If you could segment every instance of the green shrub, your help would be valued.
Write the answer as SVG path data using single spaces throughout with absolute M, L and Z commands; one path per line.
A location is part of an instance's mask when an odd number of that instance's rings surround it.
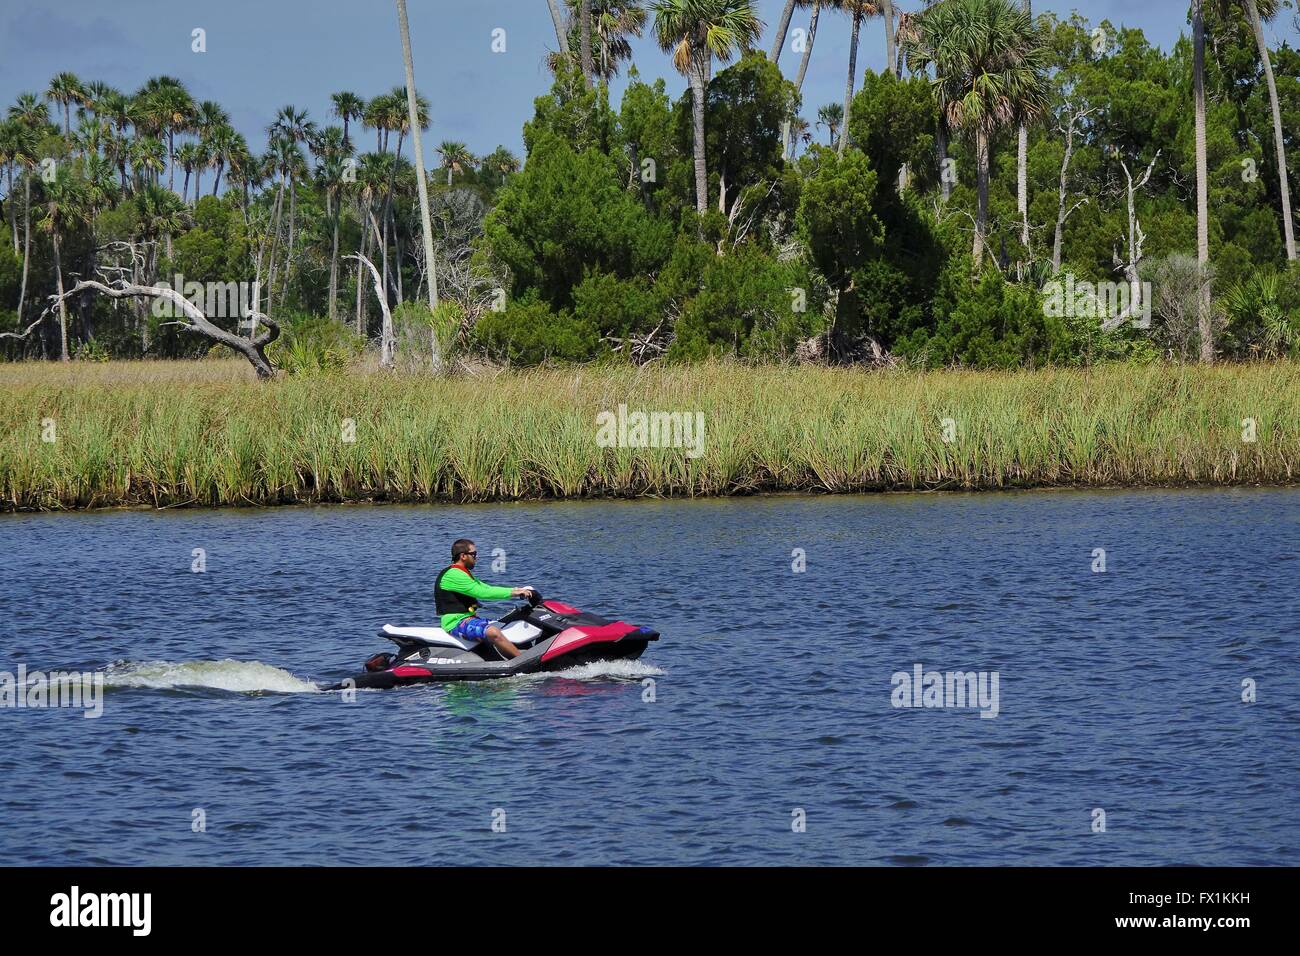
M 492 359 L 514 365 L 537 365 L 548 361 L 577 362 L 591 360 L 600 350 L 600 341 L 596 329 L 567 310 L 554 311 L 532 292 L 523 298 L 511 301 L 503 311 L 488 313 L 479 319 L 474 329 L 474 336 L 477 343 Z
M 274 365 L 291 374 L 329 371 L 345 368 L 364 351 L 365 343 L 348 325 L 321 316 L 303 315 L 291 315 L 280 319 L 282 334 L 267 348 L 267 355 Z

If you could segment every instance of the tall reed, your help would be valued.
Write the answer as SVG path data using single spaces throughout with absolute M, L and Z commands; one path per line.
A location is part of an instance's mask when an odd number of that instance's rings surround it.
M 126 506 L 235 505 L 328 501 L 478 501 L 537 497 L 723 495 L 771 491 L 847 492 L 892 489 L 987 489 L 1056 485 L 1293 483 L 1300 472 L 1300 364 L 1292 362 L 1204 367 L 1152 365 L 1024 372 L 873 372 L 815 367 L 755 367 L 719 362 L 694 366 L 493 372 L 438 378 L 349 371 L 291 376 L 264 385 L 226 362 L 0 365 L 0 510 Z M 631 412 L 703 412 L 704 434 L 698 458 L 684 447 L 601 447 L 596 417 L 621 405 Z

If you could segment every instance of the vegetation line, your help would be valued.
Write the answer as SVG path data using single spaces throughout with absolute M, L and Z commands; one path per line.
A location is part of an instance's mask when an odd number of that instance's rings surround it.
M 463 401 L 464 378 L 350 373 L 302 374 L 259 386 L 245 364 L 228 362 L 115 364 L 0 368 L 0 508 L 9 511 L 143 505 L 165 507 L 360 501 L 477 501 L 615 496 L 710 496 L 782 491 L 835 492 L 918 489 L 992 489 L 1034 486 L 1295 483 L 1300 469 L 1300 363 L 1281 362 L 1232 367 L 1107 365 L 1084 370 L 881 372 L 813 367 L 800 370 L 712 361 L 689 367 L 616 367 L 495 373 L 475 378 L 476 401 Z M 674 414 L 701 427 L 683 436 L 666 428 L 658 435 L 600 431 L 600 415 Z

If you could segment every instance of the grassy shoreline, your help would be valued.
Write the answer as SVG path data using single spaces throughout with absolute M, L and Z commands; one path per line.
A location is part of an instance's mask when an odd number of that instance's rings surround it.
M 938 489 L 967 490 L 1068 486 L 1106 487 L 1199 484 L 1293 484 L 1300 480 L 1300 362 L 1214 366 L 1109 366 L 1083 370 L 886 372 L 810 367 L 749 367 L 721 362 L 695 366 L 495 372 L 449 379 L 356 372 L 294 377 L 260 385 L 239 362 L 207 361 L 0 366 L 0 510 L 249 505 L 357 501 L 482 501 L 590 497 L 734 495 L 764 492 L 857 492 Z M 622 404 L 632 411 L 703 412 L 704 440 L 699 458 L 670 447 L 600 447 L 596 416 Z M 1255 421 L 1254 441 L 1243 440 L 1246 418 Z

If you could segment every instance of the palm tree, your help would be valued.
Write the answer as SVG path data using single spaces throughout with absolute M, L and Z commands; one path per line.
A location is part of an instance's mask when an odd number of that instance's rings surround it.
M 146 183 L 131 196 L 135 222 L 132 238 L 140 242 L 148 250 L 142 272 L 142 279 L 147 284 L 153 281 L 157 266 L 157 245 L 160 238 L 168 237 L 184 228 L 187 222 L 184 203 L 171 191 L 156 184 Z M 149 327 L 146 310 L 137 313 L 140 329 L 142 352 L 149 349 Z
M 325 194 L 327 211 L 332 223 L 332 243 L 328 301 L 328 316 L 332 322 L 336 317 L 336 303 L 338 279 L 338 260 L 339 226 L 342 192 L 347 182 L 345 160 L 351 152 L 341 128 L 331 125 L 322 130 L 313 142 L 312 148 L 317 157 L 316 174 Z
M 829 145 L 833 146 L 837 145 L 837 131 L 843 126 L 844 111 L 842 103 L 832 102 L 819 108 L 817 126 L 826 126 L 829 133 Z
M 216 173 L 211 195 L 216 196 L 219 191 L 223 170 L 231 163 L 232 154 L 242 145 L 243 139 L 229 124 L 221 124 L 213 128 L 207 138 L 206 143 L 209 160 L 215 169 Z
M 837 8 L 850 15 L 852 23 L 845 97 L 843 105 L 843 115 L 849 117 L 854 90 L 856 62 L 862 18 L 878 15 L 879 9 L 873 0 L 830 0 Z M 840 136 L 838 148 L 839 155 L 843 155 L 848 140 L 848 136 Z
M 363 115 L 366 105 L 364 100 L 355 93 L 348 91 L 340 91 L 331 95 L 331 100 L 333 107 L 333 113 L 342 120 L 344 141 L 349 151 L 352 147 L 350 139 L 350 121 L 359 118 Z
M 175 154 L 175 136 L 177 132 L 186 132 L 192 127 L 196 108 L 192 97 L 179 80 L 169 77 L 160 77 L 146 85 L 145 112 L 158 130 L 167 132 L 168 188 L 174 190 Z
M 138 190 L 148 184 L 155 184 L 166 164 L 166 148 L 159 138 L 151 136 L 137 136 L 129 144 L 127 153 Z
M 364 125 L 376 130 L 376 151 L 383 154 L 386 150 L 386 140 L 387 126 L 391 113 L 388 94 L 380 94 L 367 102 L 362 117 Z
M 17 314 L 21 325 L 29 269 L 31 242 L 31 183 L 38 160 L 39 137 L 49 126 L 48 108 L 35 93 L 22 93 L 8 111 L 9 118 L 18 124 L 16 159 L 24 168 L 24 220 L 23 265 Z
M 128 145 L 125 130 L 131 121 L 131 98 L 115 90 L 103 96 L 99 102 L 100 114 L 113 125 L 116 134 L 110 141 L 109 145 L 117 163 L 120 187 L 125 190 L 127 185 L 126 172 Z
M 973 255 L 977 269 L 982 263 L 987 231 L 990 139 L 998 130 L 1020 119 L 1032 119 L 1047 109 L 1048 97 L 1046 79 L 1047 51 L 1028 14 L 1009 0 L 942 0 L 917 16 L 917 35 L 909 52 L 909 62 L 920 71 L 933 65 L 935 72 L 933 83 L 943 119 L 951 129 L 963 132 L 974 140 L 977 169 L 977 203 Z
M 271 211 L 270 234 L 270 255 L 268 268 L 267 295 L 267 312 L 271 311 L 271 297 L 274 291 L 279 237 L 283 211 L 283 202 L 290 178 L 302 164 L 302 157 L 298 146 L 293 137 L 273 125 L 270 129 L 270 135 L 265 161 L 268 168 L 279 177 L 279 184 Z
M 16 256 L 18 250 L 17 205 L 13 202 L 14 188 L 14 171 L 21 161 L 24 131 L 20 123 L 13 119 L 7 119 L 0 123 L 0 163 L 7 173 L 8 183 L 6 194 L 11 225 L 13 250 Z
M 693 140 L 697 210 L 701 215 L 707 210 L 708 184 L 705 145 L 705 92 L 711 77 L 712 59 L 727 62 L 737 50 L 750 48 L 761 33 L 764 25 L 757 15 L 752 0 L 653 0 L 656 37 L 662 50 L 673 52 L 674 66 L 687 77 L 693 96 Z
M 516 156 L 503 146 L 498 146 L 493 152 L 482 158 L 480 168 L 496 175 L 499 179 L 497 185 L 500 186 L 504 184 L 508 177 L 518 172 L 521 167 L 520 161 Z
M 188 188 L 191 177 L 196 164 L 199 160 L 199 148 L 197 144 L 191 143 L 186 143 L 177 149 L 175 158 L 184 171 L 184 176 L 182 194 L 182 199 L 188 202 Z
M 1277 0 L 1243 0 L 1250 24 L 1256 43 L 1268 88 L 1273 125 L 1273 131 L 1279 175 L 1285 249 L 1288 260 L 1294 261 L 1298 258 L 1292 219 L 1288 172 L 1280 108 L 1276 84 L 1270 56 L 1262 27 L 1262 21 L 1272 20 L 1277 15 L 1278 7 Z
M 84 108 L 91 116 L 92 120 L 97 122 L 103 114 L 103 105 L 106 99 L 118 91 L 105 82 L 96 80 L 84 85 Z
M 58 297 L 61 349 L 60 355 L 61 361 L 69 361 L 67 326 L 67 312 L 61 264 L 61 250 L 62 240 L 75 225 L 86 218 L 86 197 L 80 180 L 68 174 L 66 166 L 60 166 L 54 179 L 44 184 L 45 198 L 44 215 L 38 225 L 41 230 L 51 235 Z
M 806 119 L 799 116 L 795 116 L 790 121 L 791 127 L 795 141 L 801 141 L 807 144 L 811 140 L 810 131 L 810 126 Z
M 1208 214 L 1208 184 L 1206 129 L 1206 111 L 1204 81 L 1204 44 L 1205 40 L 1203 0 L 1192 0 L 1191 8 L 1193 31 L 1193 77 L 1195 124 L 1196 205 L 1197 211 L 1197 256 L 1200 273 L 1200 293 L 1198 297 L 1198 324 L 1200 336 L 1200 360 L 1206 363 L 1212 362 L 1214 357 L 1209 275 Z
M 234 143 L 224 157 L 229 170 L 229 181 L 239 186 L 243 195 L 243 212 L 246 226 L 248 219 L 249 193 L 251 188 L 260 184 L 257 160 L 248 148 L 245 138 L 240 133 L 234 133 Z M 217 181 L 219 187 L 222 168 L 219 162 Z
M 316 124 L 307 118 L 307 112 L 289 105 L 281 108 L 268 130 L 268 135 L 284 137 L 291 145 L 293 149 L 281 155 L 289 158 L 283 172 L 288 178 L 290 205 L 288 244 L 285 264 L 286 294 L 289 270 L 293 257 L 296 241 L 296 183 L 307 167 L 297 144 L 308 142 L 316 133 Z
M 357 205 L 357 216 L 361 226 L 358 252 L 361 257 L 366 256 L 372 234 L 378 238 L 373 212 L 375 200 L 388 180 L 388 163 L 393 160 L 384 153 L 376 152 L 361 155 L 356 173 L 356 187 L 354 194 Z M 363 280 L 364 266 L 358 258 L 356 269 L 356 309 L 355 318 L 357 335 L 367 335 L 365 286 Z
M 60 72 L 53 77 L 46 92 L 46 96 L 52 101 L 62 106 L 64 117 L 64 137 L 69 137 L 71 133 L 70 122 L 70 105 L 74 102 L 81 102 L 85 95 L 81 82 L 75 74 L 70 72 Z
M 631 59 L 633 53 L 629 37 L 641 37 L 648 16 L 640 0 L 590 0 L 592 42 L 597 49 L 593 53 L 595 75 L 608 82 L 619 73 L 619 63 Z M 568 60 L 569 53 L 562 51 L 548 56 L 548 66 L 557 73 Z M 575 12 L 569 22 L 579 21 L 578 6 L 582 0 L 564 0 Z M 578 36 L 574 39 L 580 44 L 582 38 Z
M 452 177 L 454 172 L 461 172 L 474 165 L 474 159 L 465 144 L 457 141 L 443 141 L 435 150 L 441 158 L 440 168 L 447 170 L 447 185 L 452 186 Z

